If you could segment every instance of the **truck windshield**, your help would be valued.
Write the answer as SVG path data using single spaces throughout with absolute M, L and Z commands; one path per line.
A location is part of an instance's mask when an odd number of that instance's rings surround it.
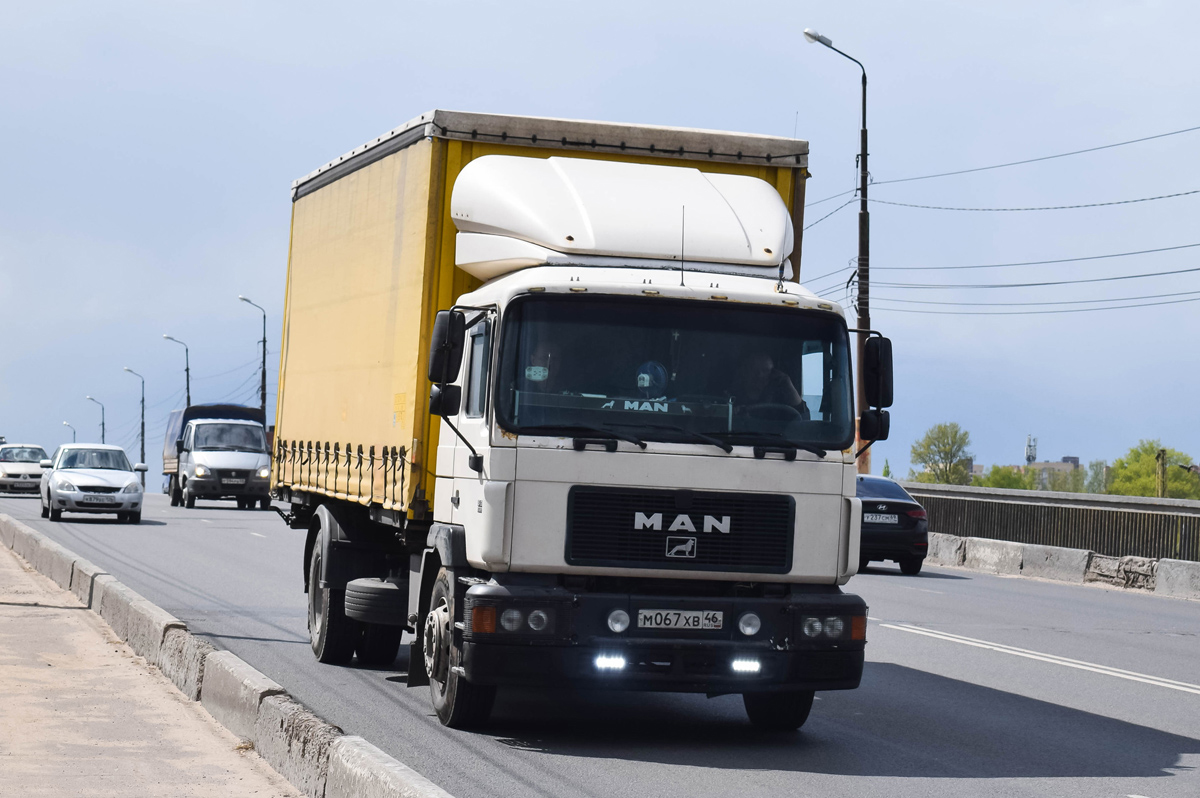
M 266 452 L 265 438 L 262 428 L 257 426 L 244 424 L 213 424 L 201 424 L 196 426 L 194 449 L 199 450 L 225 450 L 255 452 Z
M 495 401 L 498 422 L 512 433 L 577 434 L 619 434 L 648 440 L 702 442 L 706 438 L 725 444 L 801 445 L 842 450 L 854 441 L 847 331 L 843 320 L 829 313 L 756 306 L 636 298 L 548 297 L 517 301 L 506 316 Z

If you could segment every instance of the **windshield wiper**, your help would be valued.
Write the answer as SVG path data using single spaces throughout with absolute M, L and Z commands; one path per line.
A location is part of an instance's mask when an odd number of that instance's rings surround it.
M 707 434 L 690 430 L 678 425 L 621 424 L 616 426 L 631 427 L 637 429 L 670 431 L 679 433 L 689 438 L 694 442 L 708 443 L 721 449 L 727 453 L 732 453 L 733 446 L 726 442 Z
M 732 432 L 718 432 L 713 434 L 725 439 L 732 438 L 744 439 L 751 442 L 764 439 L 777 444 L 806 451 L 823 458 L 827 455 L 827 451 L 818 447 L 808 444 L 797 442 L 781 433 L 773 432 L 730 431 Z
M 588 433 L 601 437 L 619 440 L 635 444 L 645 450 L 646 443 L 634 435 L 618 432 L 608 427 L 570 424 L 560 425 L 548 424 L 522 427 L 518 430 L 518 434 L 527 434 L 539 432 L 562 432 L 568 435 L 575 433 Z

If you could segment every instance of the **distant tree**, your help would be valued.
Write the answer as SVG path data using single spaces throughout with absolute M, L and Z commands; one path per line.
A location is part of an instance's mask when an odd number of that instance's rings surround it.
M 1011 466 L 1005 466 L 993 465 L 984 475 L 973 477 L 972 485 L 979 487 L 1033 490 L 1036 486 L 1036 474 L 1032 471 L 1027 474 Z
M 886 478 L 891 478 L 892 474 L 889 463 L 886 458 L 882 473 L 882 476 Z
M 1051 491 L 1079 493 L 1083 492 L 1085 483 L 1085 470 L 1081 468 L 1075 468 L 1070 471 L 1049 471 L 1046 488 Z
M 968 462 L 973 456 L 968 450 L 970 443 L 970 435 L 955 422 L 933 425 L 921 439 L 912 445 L 910 458 L 911 462 L 925 469 L 921 472 L 910 471 L 910 479 L 920 482 L 965 485 L 972 481 Z
M 1094 494 L 1102 494 L 1106 492 L 1107 488 L 1107 462 L 1103 460 L 1095 460 L 1088 463 L 1087 471 L 1088 471 L 1085 484 L 1085 491 Z
M 1157 452 L 1164 448 L 1159 440 L 1142 440 L 1123 457 L 1116 460 L 1110 471 L 1110 480 L 1107 490 L 1109 494 L 1154 497 L 1156 488 Z M 1200 499 L 1200 476 L 1177 466 L 1192 466 L 1192 458 L 1177 450 L 1166 448 L 1167 472 L 1167 498 Z

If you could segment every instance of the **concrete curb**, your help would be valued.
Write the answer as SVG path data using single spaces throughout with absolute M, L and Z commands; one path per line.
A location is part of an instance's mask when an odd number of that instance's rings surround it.
M 1158 560 L 1133 556 L 1117 557 L 1098 554 L 1092 551 L 977 538 L 968 538 L 930 532 L 926 562 L 995 574 L 1028 576 L 1076 584 L 1099 582 L 1125 588 L 1142 590 L 1169 597 L 1200 600 L 1200 562 L 1166 559 Z
M 31 567 L 53 579 L 109 624 L 115 634 L 169 678 L 190 700 L 199 700 L 206 710 L 232 733 L 252 742 L 265 761 L 295 786 L 314 798 L 382 797 L 413 798 L 450 798 L 445 791 L 361 738 L 345 736 L 341 729 L 324 721 L 286 694 L 285 689 L 228 651 L 219 651 L 209 642 L 190 633 L 184 623 L 119 582 L 114 576 L 11 517 L 0 513 L 0 543 L 20 554 Z
M 326 722 L 287 695 L 273 695 L 264 699 L 259 708 L 254 737 L 255 748 L 271 767 L 312 798 L 322 798 L 325 794 L 330 744 L 344 733 L 341 729 Z
M 266 697 L 285 693 L 284 688 L 256 670 L 229 651 L 216 651 L 205 656 L 200 696 L 201 703 L 212 716 L 237 736 L 253 742 L 261 704 Z
M 358 736 L 342 736 L 331 743 L 325 798 L 451 798 L 451 796 L 415 771 L 407 767 Z

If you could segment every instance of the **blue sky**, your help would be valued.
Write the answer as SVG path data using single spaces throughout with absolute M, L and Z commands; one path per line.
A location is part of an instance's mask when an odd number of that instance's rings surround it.
M 268 309 L 273 387 L 287 252 L 290 180 L 431 107 L 717 128 L 797 136 L 811 141 L 810 201 L 852 188 L 858 139 L 858 73 L 853 64 L 801 38 L 813 26 L 866 64 L 870 80 L 871 168 L 878 181 L 1030 158 L 1200 125 L 1200 72 L 1193 40 L 1200 10 L 1185 2 L 970 3 L 459 3 L 451 13 L 440 3 L 47 3 L 12 5 L 6 11 L 6 45 L 0 52 L 0 141 L 5 176 L 0 198 L 0 294 L 5 342 L 0 348 L 0 435 L 54 446 L 70 438 L 68 419 L 85 439 L 98 436 L 98 408 L 83 398 L 90 393 L 106 403 L 110 443 L 131 444 L 136 438 L 138 381 L 121 370 L 126 365 L 147 376 L 147 458 L 155 470 L 167 411 L 182 402 L 182 350 L 160 338 L 166 332 L 190 343 L 194 401 L 256 401 L 259 313 L 235 298 L 244 293 Z M 909 446 L 931 423 L 956 420 L 971 432 L 978 463 L 1018 463 L 1027 432 L 1040 438 L 1039 456 L 1113 460 L 1142 438 L 1157 438 L 1198 458 L 1200 303 L 1057 315 L 965 316 L 902 313 L 880 300 L 872 322 L 895 341 L 898 372 L 891 440 L 875 446 L 876 465 L 907 471 Z M 1079 257 L 1200 242 L 1200 195 L 1131 205 L 1033 213 L 970 213 L 873 206 L 872 261 L 877 282 L 990 283 L 1075 279 L 1190 268 L 1200 249 L 1070 264 L 946 272 L 882 271 L 881 267 L 964 265 Z M 873 198 L 959 207 L 1021 207 L 1114 201 L 1200 189 L 1199 132 L 1094 153 L 972 175 L 875 187 Z M 1074 300 L 1200 290 L 1199 273 L 1107 283 L 989 291 L 875 288 L 872 296 L 957 302 Z M 855 208 L 846 208 L 805 234 L 802 270 L 811 277 L 844 267 L 857 251 Z M 837 206 L 839 200 L 811 208 L 810 221 Z

